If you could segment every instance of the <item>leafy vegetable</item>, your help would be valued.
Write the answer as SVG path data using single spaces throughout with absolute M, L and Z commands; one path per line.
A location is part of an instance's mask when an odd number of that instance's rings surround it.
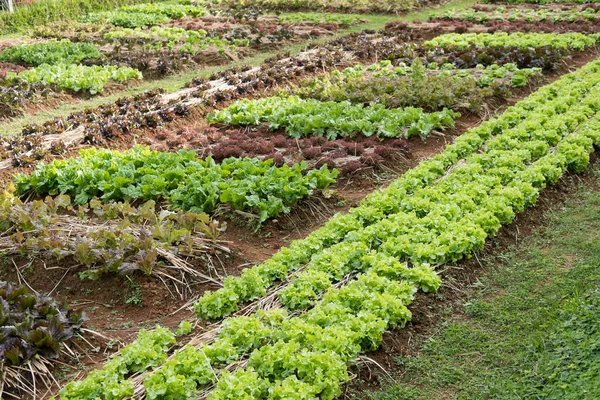
M 79 19 L 79 22 L 106 23 L 125 28 L 134 28 L 147 27 L 162 24 L 170 21 L 172 19 L 163 14 L 149 14 L 141 12 L 128 12 L 116 10 L 114 11 L 109 11 L 91 14 L 88 15 Z
M 143 13 L 151 15 L 155 14 L 164 15 L 170 18 L 176 19 L 180 19 L 187 16 L 195 17 L 204 15 L 206 13 L 206 9 L 192 4 L 179 4 L 157 3 L 142 3 L 144 4 L 139 4 L 121 7 L 118 11 L 133 13 Z
M 316 189 L 323 189 L 336 180 L 337 170 L 330 171 L 324 166 L 319 170 L 313 170 L 304 174 L 305 165 L 274 167 L 271 160 L 261 161 L 254 159 L 227 159 L 218 165 L 210 158 L 203 160 L 197 158 L 194 152 L 182 150 L 176 153 L 159 152 L 138 146 L 131 150 L 122 152 L 99 149 L 89 149 L 80 151 L 80 157 L 54 161 L 47 165 L 42 164 L 30 175 L 20 175 L 15 178 L 17 193 L 35 192 L 39 194 L 49 194 L 66 193 L 73 197 L 77 204 L 84 204 L 94 197 L 98 197 L 105 201 L 134 199 L 149 200 L 167 199 L 172 207 L 195 212 L 212 212 L 219 204 L 229 204 L 233 209 L 256 211 L 259 215 L 259 223 L 282 212 L 289 212 L 289 207 L 299 200 L 308 196 Z
M 25 253 L 40 253 L 60 260 L 69 256 L 85 268 L 79 273 L 81 278 L 95 279 L 104 273 L 117 273 L 126 274 L 139 271 L 147 275 L 161 274 L 161 268 L 170 266 L 183 253 L 186 258 L 202 261 L 216 244 L 212 241 L 218 236 L 217 225 L 209 220 L 208 215 L 181 212 L 155 211 L 155 201 L 150 201 L 136 208 L 126 203 L 102 204 L 97 198 L 75 209 L 69 196 L 61 195 L 27 203 L 22 202 L 8 190 L 0 195 L 0 213 L 2 234 L 0 234 L 0 254 L 7 256 Z
M 33 66 L 39 66 L 43 64 L 48 64 L 52 65 L 59 64 L 77 64 L 87 59 L 100 59 L 104 57 L 96 48 L 93 44 L 87 43 L 73 43 L 67 40 L 60 41 L 26 44 L 10 47 L 0 53 L 0 61 L 5 62 L 10 62 Z
M 93 95 L 101 92 L 109 81 L 122 82 L 133 79 L 142 79 L 142 75 L 140 71 L 128 67 L 106 66 L 88 66 L 68 64 L 57 64 L 53 65 L 43 64 L 38 67 L 21 72 L 17 74 L 10 72 L 7 76 L 8 81 L 25 82 L 30 84 L 41 83 L 58 88 L 71 90 L 77 92 L 83 91 L 88 92 Z
M 559 34 L 551 33 L 547 34 L 543 33 L 525 33 L 517 32 L 513 33 L 497 32 L 492 34 L 486 33 L 475 34 L 475 33 L 458 34 L 454 33 L 450 34 L 444 34 L 424 43 L 425 48 L 439 47 L 444 48 L 466 48 L 472 45 L 483 46 L 504 46 L 509 45 L 521 47 L 536 47 L 549 46 L 553 48 L 564 49 L 582 50 L 587 47 L 592 46 L 597 42 L 597 35 L 586 35 L 579 33 L 571 33 Z
M 126 28 L 136 28 L 157 25 L 168 22 L 172 19 L 180 19 L 187 16 L 198 16 L 206 14 L 206 9 L 193 5 L 157 3 L 146 3 L 127 6 L 111 11 L 89 14 L 79 19 L 82 22 L 99 22 L 103 21 L 110 24 Z
M 299 82 L 297 87 L 288 88 L 285 93 L 298 95 L 303 98 L 312 98 L 322 101 L 349 101 L 354 104 L 379 103 L 389 108 L 412 106 L 418 106 L 428 110 L 441 110 L 445 107 L 455 110 L 467 109 L 477 113 L 489 98 L 503 97 L 510 93 L 509 88 L 523 86 L 527 83 L 527 79 L 540 74 L 539 69 L 518 69 L 514 64 L 496 65 L 467 70 L 457 70 L 453 64 L 448 64 L 439 68 L 435 63 L 425 67 L 418 59 L 410 66 L 403 64 L 394 67 L 389 61 L 367 66 L 358 65 L 323 77 L 309 79 Z
M 432 130 L 454 125 L 454 119 L 461 114 L 445 109 L 442 111 L 428 114 L 419 108 L 409 108 L 389 110 L 378 104 L 371 106 L 354 105 L 349 102 L 322 102 L 312 99 L 302 99 L 296 96 L 274 97 L 256 100 L 239 100 L 226 109 L 208 117 L 208 121 L 236 125 L 256 125 L 267 121 L 271 130 L 284 129 L 288 135 L 298 138 L 308 136 L 324 136 L 331 140 L 339 137 L 353 136 L 358 133 L 368 136 L 376 134 L 382 137 L 392 137 L 427 136 Z
M 49 359 L 56 358 L 60 351 L 62 343 L 68 341 L 87 318 L 83 313 L 70 311 L 60 308 L 53 299 L 32 293 L 24 286 L 17 287 L 5 282 L 0 282 L 0 324 L 2 331 L 0 338 L 0 359 L 3 364 L 11 366 L 19 366 L 38 356 Z

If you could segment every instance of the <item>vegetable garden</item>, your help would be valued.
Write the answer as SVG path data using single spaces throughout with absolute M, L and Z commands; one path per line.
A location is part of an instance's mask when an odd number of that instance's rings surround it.
M 7 36 L 0 41 L 0 124 L 19 127 L 0 138 L 0 172 L 4 186 L 0 198 L 0 267 L 1 375 L 0 398 L 117 399 L 302 400 L 339 398 L 365 363 L 381 368 L 370 356 L 388 336 L 411 324 L 413 304 L 446 288 L 448 270 L 485 251 L 488 245 L 565 175 L 583 172 L 600 142 L 600 67 L 597 4 L 502 2 L 348 1 L 113 1 L 92 7 L 79 0 L 65 14 L 48 7 L 47 19 L 40 18 L 39 2 L 10 19 L 1 15 L 0 28 Z

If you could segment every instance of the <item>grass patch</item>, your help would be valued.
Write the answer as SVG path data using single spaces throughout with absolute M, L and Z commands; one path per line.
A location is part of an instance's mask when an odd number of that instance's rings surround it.
M 447 320 L 441 323 L 439 332 L 425 342 L 420 355 L 396 360 L 404 372 L 397 382 L 379 391 L 364 394 L 361 398 L 370 400 L 429 399 L 599 399 L 600 395 L 600 194 L 600 166 L 594 165 L 590 184 L 582 187 L 561 207 L 551 209 L 544 218 L 544 227 L 537 230 L 516 248 L 507 249 L 505 253 L 482 260 L 486 272 L 474 289 L 471 298 Z

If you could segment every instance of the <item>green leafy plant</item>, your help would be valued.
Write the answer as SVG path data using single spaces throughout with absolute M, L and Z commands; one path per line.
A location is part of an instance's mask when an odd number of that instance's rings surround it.
M 561 49 L 582 50 L 587 47 L 592 46 L 597 42 L 598 35 L 586 35 L 579 33 L 567 33 L 563 34 L 549 33 L 525 33 L 517 32 L 513 33 L 497 32 L 492 34 L 486 33 L 476 33 L 458 34 L 454 33 L 441 35 L 424 43 L 425 48 L 466 48 L 472 45 L 493 47 L 510 45 L 521 47 L 538 47 L 549 46 L 553 48 Z
M 112 10 L 116 7 L 141 2 L 148 2 L 148 0 L 44 0 L 40 0 L 29 4 L 23 5 L 15 8 L 13 13 L 6 11 L 0 12 L 0 32 L 5 33 L 9 33 L 20 31 L 53 21 L 72 19 L 86 13 L 95 11 Z
M 77 64 L 87 59 L 100 59 L 104 57 L 93 44 L 87 43 L 73 43 L 67 40 L 50 42 L 27 44 L 10 47 L 0 53 L 0 61 L 5 62 L 9 62 L 32 66 L 39 66 L 43 64 L 48 64 L 52 65 L 61 64 Z
M 288 97 L 272 97 L 256 100 L 239 100 L 227 108 L 208 117 L 209 123 L 222 123 L 234 125 L 256 125 L 267 121 L 271 130 L 285 129 L 288 135 L 298 138 L 308 136 L 324 136 L 331 140 L 340 137 L 352 136 L 358 134 L 369 136 L 376 134 L 382 137 L 393 137 L 426 136 L 434 130 L 453 125 L 454 119 L 461 114 L 445 109 L 439 112 L 425 113 L 422 109 L 410 107 L 390 110 L 379 104 L 371 106 L 354 105 L 347 101 L 337 102 L 330 101 L 324 102 L 312 99 L 304 99 L 294 96 Z
M 152 15 L 164 15 L 173 19 L 180 19 L 189 16 L 195 17 L 204 15 L 208 11 L 204 8 L 191 4 L 179 4 L 157 3 L 142 3 L 144 4 L 139 4 L 122 7 L 118 11 L 133 13 L 142 13 Z
M 227 204 L 236 210 L 249 210 L 258 213 L 260 223 L 283 212 L 289 212 L 289 208 L 299 200 L 308 196 L 316 189 L 323 189 L 336 180 L 337 170 L 330 171 L 325 167 L 305 173 L 306 164 L 278 167 L 272 166 L 272 160 L 242 159 L 230 158 L 217 165 L 210 157 L 204 160 L 197 158 L 194 152 L 184 150 L 174 153 L 154 151 L 138 146 L 123 152 L 100 149 L 81 150 L 79 157 L 55 161 L 47 165 L 42 164 L 30 175 L 20 175 L 15 178 L 17 193 L 21 194 L 32 191 L 39 194 L 50 194 L 65 193 L 70 195 L 77 204 L 84 204 L 95 196 L 105 201 L 134 199 L 147 200 L 167 199 L 172 207 L 195 212 L 211 212 L 221 204 Z
M 105 23 L 126 28 L 136 28 L 147 27 L 162 24 L 171 21 L 171 18 L 163 14 L 149 14 L 141 12 L 128 12 L 120 10 L 116 10 L 90 14 L 89 14 L 79 19 L 80 22 Z
M 354 104 L 380 103 L 389 108 L 412 106 L 418 106 L 428 110 L 442 110 L 446 107 L 455 110 L 465 109 L 477 113 L 489 99 L 507 97 L 510 93 L 510 88 L 524 86 L 531 77 L 538 77 L 542 74 L 539 69 L 518 69 L 514 64 L 496 65 L 471 69 L 458 69 L 452 64 L 440 66 L 432 65 L 424 66 L 418 59 L 410 66 L 402 65 L 394 66 L 387 60 L 368 66 L 358 65 L 321 77 L 300 81 L 297 86 L 284 90 L 285 94 L 297 95 L 303 98 L 312 98 L 322 101 L 349 101 Z
M 135 79 L 142 79 L 142 75 L 140 71 L 128 67 L 106 66 L 88 66 L 68 64 L 60 64 L 52 65 L 44 64 L 35 68 L 23 71 L 17 74 L 13 73 L 9 73 L 6 79 L 10 81 L 19 82 L 25 82 L 30 84 L 39 83 L 62 89 L 69 90 L 76 92 L 88 92 L 93 95 L 101 92 L 110 81 L 115 82 L 123 82 Z
M 329 13 L 291 13 L 279 16 L 279 23 L 286 24 L 291 24 L 307 22 L 311 22 L 315 24 L 338 24 L 342 26 L 347 26 L 361 22 L 362 17 L 359 15 L 353 15 Z

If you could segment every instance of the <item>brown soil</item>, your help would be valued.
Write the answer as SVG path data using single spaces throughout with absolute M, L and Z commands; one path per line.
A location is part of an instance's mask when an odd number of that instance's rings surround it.
M 3 38 L 1 39 L 0 40 L 0 52 L 1 52 L 7 48 L 19 45 L 35 43 L 44 42 L 48 41 L 43 39 L 23 38 Z
M 2 258 L 0 266 L 0 280 L 23 284 L 44 295 L 50 295 L 63 304 L 73 309 L 83 309 L 90 319 L 86 327 L 119 341 L 129 342 L 141 327 L 151 327 L 158 323 L 173 327 L 190 314 L 185 312 L 181 313 L 172 319 L 169 315 L 186 303 L 180 299 L 172 285 L 167 286 L 157 279 L 153 277 L 136 274 L 127 277 L 105 274 L 97 280 L 80 279 L 77 273 L 83 270 L 74 261 L 69 259 L 57 261 L 51 258 L 40 258 L 33 256 L 33 260 L 26 257 L 18 257 Z M 137 301 L 142 303 L 136 306 Z M 20 272 L 16 272 L 17 267 Z

